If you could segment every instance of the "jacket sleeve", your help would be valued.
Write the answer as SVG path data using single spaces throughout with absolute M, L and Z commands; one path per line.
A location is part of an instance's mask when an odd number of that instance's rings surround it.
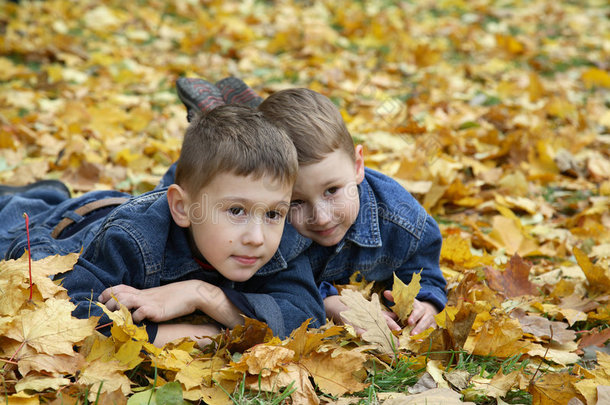
M 314 280 L 308 258 L 304 255 L 300 255 L 288 262 L 287 268 L 266 276 L 256 276 L 240 285 L 240 292 L 242 296 L 249 304 L 247 309 L 254 311 L 254 318 L 266 322 L 276 335 L 282 338 L 287 336 L 307 319 L 311 319 L 310 326 L 319 327 L 325 323 L 325 314 L 322 300 Z
M 140 282 L 145 279 L 144 274 L 145 265 L 140 250 L 134 240 L 120 226 L 110 226 L 102 229 L 84 251 L 72 270 L 63 276 L 62 285 L 68 290 L 68 294 L 76 307 L 72 314 L 79 318 L 87 318 L 91 316 L 100 316 L 99 325 L 109 324 L 110 320 L 96 304 L 98 297 L 106 288 L 120 284 L 124 284 L 139 288 L 145 288 Z M 155 340 L 157 328 L 157 324 L 146 324 L 150 342 Z M 100 331 L 108 335 L 109 328 L 105 328 Z
M 440 311 L 444 308 L 447 302 L 446 281 L 440 269 L 439 261 L 442 242 L 442 237 L 438 226 L 435 220 L 429 214 L 427 216 L 424 228 L 416 250 L 396 271 L 396 276 L 405 283 L 409 283 L 411 281 L 413 274 L 421 272 L 420 291 L 416 298 L 421 301 L 426 301 L 431 303 Z

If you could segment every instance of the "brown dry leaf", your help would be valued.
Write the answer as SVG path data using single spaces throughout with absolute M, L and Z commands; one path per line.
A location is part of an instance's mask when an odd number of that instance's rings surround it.
M 232 329 L 227 347 L 227 350 L 234 352 L 242 352 L 253 346 L 262 343 L 268 342 L 273 336 L 271 329 L 264 323 L 257 320 L 246 317 L 245 316 L 243 325 L 238 325 Z
M 583 335 L 579 342 L 578 347 L 581 348 L 592 346 L 596 346 L 601 347 L 610 339 L 610 328 L 607 328 L 603 330 L 596 329 L 584 334 Z
M 551 321 L 546 318 L 539 316 L 529 316 L 525 315 L 525 312 L 513 311 L 512 316 L 518 320 L 521 325 L 523 332 L 531 334 L 539 338 L 550 339 L 560 343 L 566 343 L 576 341 L 576 332 L 568 329 L 568 325 L 562 322 Z
M 255 374 L 247 379 L 246 382 L 251 390 L 273 392 L 277 391 L 292 384 L 296 389 L 291 395 L 292 403 L 300 405 L 319 404 L 320 401 L 309 379 L 309 373 L 299 365 L 292 363 L 286 363 L 279 368 L 273 374 L 265 372 L 265 376 Z
M 510 318 L 502 312 L 494 311 L 490 319 L 484 322 L 480 329 L 471 334 L 465 344 L 465 350 L 473 354 L 485 356 L 509 357 L 519 353 L 526 353 L 530 344 L 521 340 L 523 334 L 518 321 Z
M 532 402 L 541 405 L 553 405 L 566 403 L 573 398 L 579 396 L 574 385 L 579 378 L 568 373 L 547 373 L 537 378 L 529 386 L 528 390 L 532 396 Z
M 335 350 L 319 353 L 313 353 L 299 362 L 314 379 L 315 383 L 321 391 L 327 394 L 335 396 L 339 396 L 364 390 L 369 385 L 362 382 L 363 376 L 367 376 L 364 370 L 364 364 L 368 356 L 355 350 L 348 350 L 341 348 L 336 348 Z
M 413 309 L 414 300 L 419 292 L 420 290 L 421 270 L 420 273 L 414 273 L 409 285 L 405 285 L 394 273 L 393 278 L 392 296 L 395 304 L 392 308 L 392 311 L 398 315 L 400 321 L 406 324 L 406 322 Z
M 331 337 L 341 334 L 345 329 L 341 326 L 333 326 L 325 330 L 308 330 L 307 326 L 309 322 L 304 322 L 301 326 L 293 331 L 288 342 L 283 346 L 294 351 L 295 353 L 295 359 L 300 359 L 302 357 L 307 355 L 317 348 L 326 340 Z
M 257 345 L 245 353 L 240 360 L 234 367 L 245 371 L 252 375 L 261 375 L 261 377 L 267 377 L 272 374 L 278 373 L 284 365 L 292 362 L 294 357 L 294 351 L 281 346 L 261 345 Z
M 504 271 L 500 272 L 492 268 L 486 268 L 485 272 L 489 286 L 493 289 L 502 293 L 509 298 L 525 295 L 536 295 L 537 291 L 535 287 L 529 280 L 529 276 L 531 265 L 526 262 L 515 254 L 510 260 Z
M 386 322 L 376 293 L 372 294 L 371 301 L 367 301 L 359 291 L 343 290 L 341 293 L 341 300 L 349 309 L 340 314 L 348 322 L 356 327 L 365 331 L 362 335 L 362 339 L 370 343 L 375 344 L 382 353 L 389 354 L 393 354 L 396 347 L 397 343 Z

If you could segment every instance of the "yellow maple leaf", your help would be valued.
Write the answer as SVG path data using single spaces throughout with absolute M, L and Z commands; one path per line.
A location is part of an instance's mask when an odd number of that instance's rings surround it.
M 586 87 L 589 89 L 595 86 L 610 88 L 610 75 L 608 72 L 598 68 L 591 68 L 582 73 L 582 79 Z
M 203 384 L 204 384 L 210 387 L 214 372 L 216 372 L 226 364 L 219 357 L 214 357 L 210 359 L 196 359 L 184 365 L 176 375 L 175 380 L 180 382 L 184 386 L 186 390 L 190 390 Z
M 595 293 L 607 293 L 610 289 L 610 272 L 599 265 L 594 265 L 590 260 L 587 255 L 578 248 L 574 246 L 573 253 L 579 265 L 585 274 L 590 290 Z
M 71 314 L 75 307 L 71 302 L 66 300 L 49 299 L 42 303 L 38 303 L 36 309 L 24 309 L 15 317 L 11 328 L 5 332 L 5 336 L 12 339 L 23 343 L 39 352 L 51 355 L 64 354 L 70 355 L 75 353 L 73 347 L 77 343 L 82 341 L 95 332 L 97 318 L 93 317 L 89 319 L 75 319 Z
M 124 373 L 128 368 L 117 360 L 106 361 L 104 360 L 95 360 L 87 365 L 81 372 L 77 380 L 78 383 L 91 386 L 88 399 L 95 402 L 98 392 L 105 393 L 110 393 L 119 390 L 125 395 L 129 395 L 132 392 L 130 386 L 131 384 L 129 379 Z
M 112 336 L 120 342 L 125 342 L 134 339 L 138 341 L 148 341 L 148 335 L 145 326 L 138 326 L 134 324 L 129 310 L 125 306 L 121 305 L 119 310 L 113 312 L 107 309 L 106 306 L 100 303 L 96 303 L 113 322 L 111 330 Z
M 414 300 L 420 290 L 421 271 L 418 273 L 413 274 L 411 281 L 407 286 L 394 273 L 393 277 L 394 279 L 392 291 L 392 295 L 395 304 L 392 308 L 392 311 L 396 313 L 403 324 L 406 324 L 406 322 L 413 309 Z
M 29 271 L 28 256 L 27 252 L 16 260 L 0 261 L 0 315 L 13 316 L 29 298 Z M 32 262 L 33 300 L 38 301 L 53 297 L 60 298 L 67 298 L 66 290 L 53 282 L 49 276 L 65 272 L 71 269 L 78 259 L 78 254 L 74 253 L 63 256 L 57 255 L 51 256 Z
M 473 255 L 471 249 L 469 240 L 457 234 L 451 234 L 443 239 L 441 250 L 441 260 L 446 260 L 464 268 L 469 269 L 484 265 L 489 265 L 493 263 L 493 257 L 488 255 L 482 256 Z

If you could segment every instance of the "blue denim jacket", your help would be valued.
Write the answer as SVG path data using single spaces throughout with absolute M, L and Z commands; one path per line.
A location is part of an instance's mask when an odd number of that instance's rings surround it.
M 77 308 L 73 315 L 83 318 L 92 315 L 102 315 L 101 309 L 92 303 L 105 288 L 119 284 L 126 284 L 141 289 L 189 279 L 199 279 L 221 287 L 230 300 L 247 315 L 267 323 L 277 336 L 284 337 L 308 318 L 313 318 L 312 325 L 316 327 L 325 321 L 323 304 L 319 296 L 307 258 L 301 254 L 309 240 L 300 236 L 292 226 L 286 225 L 278 252 L 250 280 L 238 283 L 227 280 L 216 271 L 203 269 L 193 258 L 188 242 L 187 232 L 172 221 L 164 188 L 134 198 L 113 210 L 107 217 L 90 224 L 70 240 L 50 238 L 50 232 L 60 219 L 85 203 L 96 199 L 126 195 L 122 193 L 106 191 L 88 193 L 78 198 L 65 200 L 58 205 L 31 198 L 10 198 L 8 206 L 12 200 L 39 212 L 32 215 L 31 238 L 34 258 L 41 258 L 50 254 L 78 252 L 84 244 L 85 248 L 73 270 L 67 273 L 62 281 Z M 0 241 L 8 242 L 0 247 L 6 249 L 6 257 L 20 257 L 27 245 L 23 223 L 9 230 L 0 229 Z M 151 341 L 156 337 L 156 325 L 150 323 L 147 327 Z M 108 318 L 102 317 L 100 324 L 107 322 Z M 5 212 L 13 214 L 15 207 Z M 4 218 L 0 210 L 0 221 Z
M 33 260 L 39 260 L 50 255 L 65 255 L 69 253 L 78 252 L 93 239 L 103 219 L 89 223 L 73 235 L 56 239 L 51 236 L 51 232 L 63 218 L 72 218 L 77 224 L 84 219 L 74 212 L 78 208 L 88 203 L 102 199 L 117 197 L 129 198 L 131 195 L 115 191 L 95 191 L 87 193 L 77 198 L 69 198 L 63 193 L 54 189 L 46 188 L 34 188 L 18 195 L 8 195 L 0 196 L 0 257 L 7 259 L 16 259 L 22 256 L 27 248 L 27 238 L 23 213 L 27 213 L 29 217 L 30 231 L 31 255 Z
M 374 170 L 366 168 L 364 181 L 358 186 L 360 198 L 360 208 L 358 217 L 341 242 L 333 247 L 320 246 L 308 239 L 310 247 L 303 253 L 308 256 L 318 284 L 326 282 L 334 282 L 338 284 L 347 284 L 352 273 L 359 271 L 367 281 L 386 281 L 389 289 L 393 282 L 393 272 L 405 283 L 410 282 L 413 274 L 421 271 L 421 287 L 417 299 L 430 302 L 439 310 L 443 309 L 447 301 L 445 280 L 440 269 L 439 262 L 442 239 L 437 223 L 408 191 L 393 179 Z M 158 187 L 169 185 L 174 181 L 175 163 L 167 171 Z M 321 284 L 320 291 L 329 286 Z
M 359 185 L 360 209 L 356 220 L 340 243 L 331 247 L 324 247 L 314 243 L 305 251 L 309 257 L 317 282 L 334 282 L 340 284 L 348 283 L 351 275 L 358 270 L 367 281 L 387 281 L 389 288 L 393 281 L 393 272 L 405 283 L 410 282 L 413 274 L 421 270 L 421 287 L 417 299 L 430 302 L 441 311 L 447 301 L 445 288 L 446 283 L 439 266 L 439 260 L 442 238 L 437 224 L 412 195 L 393 179 L 376 171 L 366 168 L 364 181 Z

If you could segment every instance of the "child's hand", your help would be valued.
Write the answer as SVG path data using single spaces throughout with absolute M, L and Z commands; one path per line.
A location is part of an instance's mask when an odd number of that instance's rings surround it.
M 418 334 L 431 327 L 437 326 L 434 317 L 438 312 L 436 308 L 431 304 L 425 301 L 421 301 L 414 299 L 413 309 L 407 321 L 408 325 L 415 326 L 409 334 L 414 335 Z M 389 290 L 384 291 L 384 297 L 390 301 L 394 302 L 390 289 Z
M 324 299 L 324 303 L 327 317 L 338 324 L 351 324 L 340 316 L 340 313 L 349 309 L 346 305 L 341 302 L 338 295 L 330 296 Z M 382 311 L 387 324 L 390 329 L 399 331 L 401 328 L 397 322 L 398 318 L 396 314 L 390 311 Z M 360 328 L 354 327 L 357 334 L 360 335 L 365 331 Z
M 104 304 L 112 311 L 119 309 L 119 302 L 131 310 L 135 310 L 132 314 L 133 322 L 140 322 L 146 318 L 154 322 L 161 322 L 165 321 L 189 314 L 195 311 L 196 305 L 193 299 L 196 295 L 197 286 L 201 283 L 197 280 L 187 280 L 148 289 L 139 289 L 126 285 L 119 285 L 105 289 L 97 299 Z

